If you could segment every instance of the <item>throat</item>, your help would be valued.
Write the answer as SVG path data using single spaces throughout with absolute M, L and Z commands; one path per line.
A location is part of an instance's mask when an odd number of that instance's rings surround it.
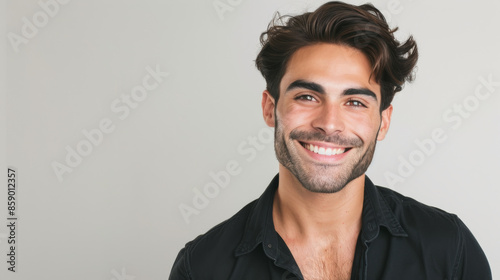
M 329 239 L 333 236 L 344 236 L 350 234 L 357 234 L 361 227 L 361 219 L 364 195 L 364 186 L 352 185 L 338 193 L 332 194 L 314 193 L 304 189 L 303 187 L 292 187 L 288 186 L 279 186 L 274 198 L 273 207 L 273 219 L 276 230 L 281 234 L 282 233 L 290 238 L 306 240 L 310 238 L 315 239 L 324 237 Z

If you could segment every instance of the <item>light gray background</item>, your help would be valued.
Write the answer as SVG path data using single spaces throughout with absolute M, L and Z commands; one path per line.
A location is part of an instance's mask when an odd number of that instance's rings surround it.
M 253 62 L 259 49 L 258 38 L 277 9 L 283 13 L 300 13 L 318 7 L 323 1 L 292 1 L 198 0 L 194 1 L 68 0 L 34 35 L 15 49 L 7 34 L 22 36 L 23 16 L 31 22 L 43 9 L 36 0 L 7 0 L 0 12 L 5 43 L 1 52 L 0 149 L 2 182 L 6 182 L 6 165 L 18 168 L 18 192 L 17 273 L 9 273 L 5 261 L 0 266 L 0 279 L 137 279 L 167 279 L 175 256 L 185 243 L 232 215 L 243 206 L 260 195 L 277 171 L 272 144 L 262 137 L 267 132 L 261 116 L 260 97 L 265 85 Z M 442 118 L 457 104 L 471 101 L 482 78 L 500 82 L 499 1 L 376 0 L 371 2 L 384 11 L 393 26 L 400 26 L 397 36 L 401 39 L 412 33 L 419 43 L 420 57 L 416 82 L 408 86 L 395 98 L 393 119 L 388 137 L 378 145 L 374 161 L 368 173 L 374 182 L 459 215 L 473 232 L 488 256 L 495 278 L 500 276 L 499 210 L 496 203 L 500 194 L 497 176 L 500 165 L 499 86 L 457 125 Z M 73 149 L 86 138 L 81 131 L 96 129 L 102 119 L 109 119 L 115 128 L 69 173 L 59 181 L 52 167 L 54 160 L 64 164 L 68 146 Z M 195 192 L 213 181 L 210 172 L 220 172 L 231 160 L 238 163 L 242 173 L 230 177 L 230 184 L 209 200 L 209 204 L 186 222 L 178 209 L 181 204 L 191 205 Z M 128 95 L 148 75 L 147 66 L 170 73 L 123 121 L 110 105 L 122 95 Z M 447 136 L 402 183 L 390 184 L 384 175 L 389 172 L 398 175 L 398 166 L 419 148 L 414 141 L 429 138 L 436 127 L 442 129 Z M 1 183 L 0 200 L 0 224 L 6 223 L 6 183 Z M 0 261 L 7 258 L 7 228 L 3 225 L 0 229 Z M 232 9 L 218 15 L 213 3 L 229 5 Z M 256 136 L 257 146 L 252 146 L 248 140 Z M 244 154 L 252 148 L 256 155 Z

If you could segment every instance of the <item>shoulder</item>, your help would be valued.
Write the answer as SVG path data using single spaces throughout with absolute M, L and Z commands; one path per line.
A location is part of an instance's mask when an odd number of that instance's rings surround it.
M 226 250 L 233 249 L 238 245 L 244 232 L 248 218 L 256 202 L 255 200 L 245 206 L 230 218 L 215 226 L 205 233 L 199 236 L 190 242 L 186 244 L 186 249 L 197 255 L 205 255 L 215 249 L 226 248 Z
M 376 186 L 379 192 L 402 225 L 405 230 L 410 230 L 417 226 L 419 231 L 436 233 L 441 232 L 444 234 L 456 232 L 460 230 L 460 223 L 457 215 L 445 211 L 439 208 L 427 205 L 416 200 L 384 187 Z
M 453 271 L 452 273 L 459 279 L 491 279 L 491 274 L 488 262 L 482 249 L 473 235 L 467 227 L 457 215 L 445 211 L 441 209 L 424 204 L 416 200 L 384 187 L 377 186 L 378 191 L 394 214 L 396 218 L 408 235 L 407 242 L 411 244 L 410 248 L 424 254 L 428 260 L 433 263 L 447 263 Z
M 229 219 L 215 226 L 205 233 L 188 242 L 185 246 L 179 253 L 172 268 L 170 279 L 202 279 L 207 272 L 217 275 L 228 275 L 229 271 L 225 271 L 231 269 L 231 263 L 235 261 L 235 249 L 239 244 L 244 232 L 248 218 L 257 201 L 253 201 L 247 205 Z M 220 263 L 228 264 L 221 267 Z
M 417 237 L 421 239 L 439 240 L 448 243 L 454 243 L 456 246 L 460 238 L 462 229 L 462 224 L 457 215 L 447 212 L 439 208 L 427 205 L 416 200 L 384 187 L 377 186 L 378 191 L 387 203 L 390 208 L 405 231 L 408 233 L 409 237 Z

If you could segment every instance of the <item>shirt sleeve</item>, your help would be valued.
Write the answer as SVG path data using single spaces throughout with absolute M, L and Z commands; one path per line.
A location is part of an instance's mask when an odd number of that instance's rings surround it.
M 189 280 L 193 279 L 190 276 L 188 265 L 188 256 L 186 248 L 183 248 L 179 253 L 173 265 L 169 278 L 169 280 Z
M 487 258 L 479 244 L 471 232 L 461 220 L 457 218 L 461 236 L 461 240 L 459 242 L 459 247 L 456 266 L 456 274 L 458 279 L 492 280 L 492 276 L 490 267 Z

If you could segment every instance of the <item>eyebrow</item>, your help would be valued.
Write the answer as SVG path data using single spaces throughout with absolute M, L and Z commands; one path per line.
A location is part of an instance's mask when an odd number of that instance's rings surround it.
M 317 92 L 321 94 L 325 94 L 325 90 L 324 89 L 321 85 L 316 83 L 303 80 L 297 80 L 293 82 L 287 87 L 286 92 L 290 91 L 294 89 L 301 88 L 306 89 Z
M 314 91 L 321 94 L 325 94 L 326 92 L 323 87 L 320 84 L 313 82 L 302 80 L 297 80 L 293 82 L 287 87 L 286 92 L 290 91 L 294 89 L 300 88 L 309 90 Z M 365 95 L 371 97 L 376 101 L 377 101 L 377 97 L 375 93 L 372 91 L 366 88 L 350 88 L 343 91 L 342 95 L 346 96 L 353 95 Z
M 346 90 L 344 90 L 343 95 L 347 95 L 345 96 L 352 95 L 365 95 L 371 97 L 376 101 L 377 101 L 377 97 L 375 93 L 372 91 L 366 88 L 350 88 Z

